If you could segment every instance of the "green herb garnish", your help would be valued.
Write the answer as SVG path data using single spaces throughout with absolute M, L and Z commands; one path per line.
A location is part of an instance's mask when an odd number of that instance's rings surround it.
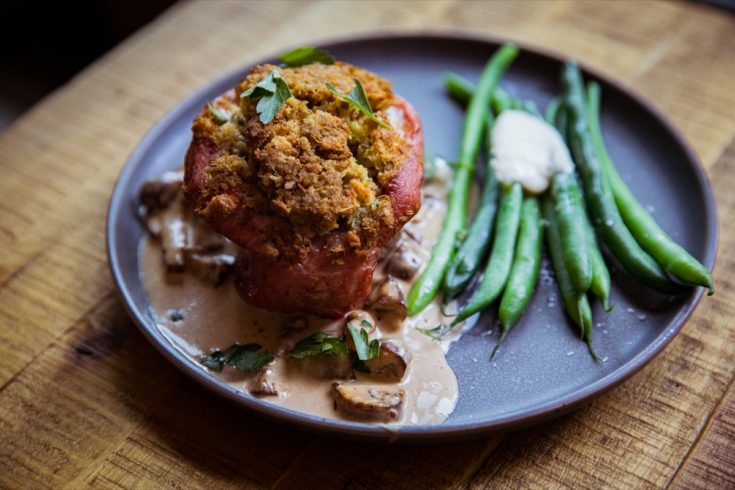
M 286 67 L 297 67 L 313 63 L 320 63 L 326 65 L 330 65 L 334 63 L 335 59 L 330 53 L 325 50 L 312 47 L 300 47 L 279 56 L 278 59 L 282 61 Z
M 355 79 L 354 78 L 355 86 L 347 95 L 343 95 L 338 92 L 331 83 L 325 83 L 328 90 L 341 99 L 362 112 L 368 117 L 385 128 L 392 129 L 388 124 L 377 117 L 374 113 L 371 107 L 363 87 L 359 80 Z
M 348 323 L 347 328 L 353 340 L 358 359 L 361 361 L 372 359 L 378 357 L 380 348 L 380 343 L 378 339 L 369 340 L 368 333 L 365 327 L 369 330 L 372 326 L 367 320 L 361 320 L 361 327 L 359 330 L 353 323 Z
M 173 310 L 169 310 L 169 317 L 170 321 L 174 322 L 178 322 L 184 320 L 186 317 L 186 313 L 184 310 L 178 309 L 171 309 Z
M 211 114 L 218 120 L 223 123 L 228 121 L 229 117 L 227 116 L 219 109 L 214 105 L 212 103 L 208 103 L 208 108 Z
M 416 330 L 425 335 L 437 340 L 441 338 L 452 330 L 450 326 L 445 324 L 441 324 L 435 328 L 429 329 L 425 329 L 417 328 Z
M 265 77 L 262 81 L 247 90 L 241 94 L 241 98 L 247 97 L 258 101 L 256 108 L 261 123 L 266 124 L 272 121 L 285 101 L 292 95 L 286 82 L 277 70 L 273 70 L 270 74 Z
M 258 371 L 274 359 L 273 355 L 267 350 L 263 349 L 261 345 L 257 344 L 248 344 L 244 345 L 234 344 L 224 352 L 217 350 L 206 356 L 203 356 L 200 363 L 212 371 L 221 372 L 225 364 L 229 365 L 241 371 L 253 373 Z
M 292 358 L 301 359 L 317 355 L 328 354 L 326 355 L 341 354 L 347 352 L 347 348 L 343 338 L 330 336 L 325 332 L 317 332 L 299 341 L 289 353 Z

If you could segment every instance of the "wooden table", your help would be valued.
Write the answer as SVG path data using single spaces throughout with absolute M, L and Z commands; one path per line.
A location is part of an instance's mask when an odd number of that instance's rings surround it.
M 28 112 L 0 137 L 0 483 L 4 487 L 302 487 L 333 488 L 456 487 L 735 487 L 735 284 L 735 19 L 725 13 L 690 3 L 592 1 L 570 2 L 415 2 L 206 2 L 179 3 Z M 626 84 L 653 102 L 683 131 L 700 156 L 715 188 L 721 231 L 715 278 L 717 295 L 704 299 L 692 318 L 667 349 L 631 380 L 568 416 L 522 431 L 469 442 L 427 446 L 389 447 L 335 441 L 263 421 L 195 385 L 153 349 L 126 316 L 116 296 L 106 262 L 104 239 L 106 206 L 114 181 L 126 158 L 146 130 L 183 97 L 225 71 L 293 44 L 385 28 L 463 30 L 506 37 L 568 54 Z

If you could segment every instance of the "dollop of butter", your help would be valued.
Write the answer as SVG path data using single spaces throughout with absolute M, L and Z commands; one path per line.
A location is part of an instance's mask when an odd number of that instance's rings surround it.
M 541 193 L 548 188 L 551 177 L 558 172 L 571 173 L 574 168 L 569 152 L 559 132 L 553 127 L 541 119 L 526 112 L 517 110 L 507 110 L 502 112 L 495 122 L 492 131 L 491 166 L 498 180 L 506 184 L 518 182 L 530 193 Z

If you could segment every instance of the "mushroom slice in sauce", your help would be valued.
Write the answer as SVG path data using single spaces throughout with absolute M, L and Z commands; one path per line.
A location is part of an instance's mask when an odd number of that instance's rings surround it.
M 398 330 L 407 316 L 407 309 L 404 296 L 400 286 L 396 280 L 389 275 L 385 281 L 373 290 L 369 298 L 369 304 L 371 308 L 375 310 L 381 325 L 387 327 L 392 330 Z
M 150 234 L 160 239 L 162 258 L 168 272 L 182 272 L 189 267 L 198 276 L 211 281 L 216 287 L 227 277 L 233 261 L 225 255 L 203 255 L 223 248 L 226 242 L 222 236 L 216 233 L 194 215 L 184 198 L 182 188 L 183 171 L 171 171 L 163 174 L 160 178 L 148 181 L 143 185 L 139 194 L 139 204 L 138 213 Z
M 349 323 L 354 323 L 361 327 L 364 327 L 366 322 L 370 324 L 370 329 L 366 328 L 368 334 L 372 334 L 375 330 L 376 326 L 374 318 L 371 314 L 364 310 L 353 310 L 347 314 L 346 319 L 345 325 Z
M 371 374 L 393 381 L 400 381 L 404 376 L 411 358 L 406 351 L 399 346 L 396 342 L 389 340 L 381 341 L 378 357 L 364 361 L 365 367 L 369 370 Z
M 206 281 L 216 287 L 222 284 L 227 278 L 232 271 L 235 256 L 227 254 L 203 254 L 193 253 L 188 256 L 186 263 L 188 270 L 198 277 Z
M 388 260 L 386 267 L 386 272 L 399 278 L 405 280 L 410 280 L 417 274 L 422 264 L 420 256 L 406 243 L 401 243 L 396 248 Z
M 183 170 L 166 172 L 158 178 L 147 181 L 143 184 L 139 193 L 139 207 L 138 212 L 140 217 L 148 224 L 147 218 L 155 211 L 167 208 L 178 196 L 182 189 L 183 177 Z M 159 230 L 154 230 L 149 227 L 149 231 L 156 236 L 159 234 Z
M 333 383 L 332 390 L 336 408 L 347 414 L 367 420 L 388 422 L 398 419 L 405 394 L 404 390 L 391 387 L 353 383 Z
M 186 250 L 191 242 L 191 238 L 190 227 L 180 218 L 174 219 L 165 219 L 161 224 L 160 233 L 162 256 L 164 264 L 169 272 L 181 272 L 185 269 L 186 261 Z
M 278 390 L 271 378 L 273 374 L 272 370 L 268 369 L 264 369 L 255 377 L 251 381 L 249 391 L 253 396 L 278 396 Z
M 358 330 L 364 328 L 370 337 L 375 332 L 376 328 L 376 324 L 375 320 L 371 314 L 364 310 L 354 310 L 347 314 L 345 324 L 345 331 L 348 324 L 352 323 Z M 347 347 L 351 352 L 355 352 L 355 345 L 351 335 L 347 334 L 345 340 Z

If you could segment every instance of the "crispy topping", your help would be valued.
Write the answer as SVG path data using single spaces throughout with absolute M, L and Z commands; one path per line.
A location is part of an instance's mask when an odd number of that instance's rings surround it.
M 194 136 L 211 141 L 219 156 L 206 170 L 201 191 L 193 205 L 199 214 L 221 216 L 249 214 L 273 215 L 282 218 L 286 229 L 274 229 L 264 241 L 270 247 L 262 252 L 271 257 L 298 260 L 301 248 L 335 233 L 340 239 L 330 239 L 336 255 L 345 252 L 344 246 L 357 249 L 370 247 L 377 242 L 380 230 L 395 225 L 387 186 L 406 157 L 405 142 L 401 133 L 381 126 L 330 92 L 325 84 L 329 83 L 341 93 L 348 93 L 359 80 L 377 117 L 387 121 L 391 106 L 395 101 L 389 82 L 369 72 L 341 62 L 332 65 L 312 64 L 299 67 L 278 69 L 293 94 L 283 104 L 271 123 L 262 124 L 255 109 L 257 101 L 240 95 L 260 82 L 277 67 L 270 65 L 256 66 L 232 92 L 214 102 L 216 108 L 231 116 L 224 124 L 206 107 L 194 123 Z

